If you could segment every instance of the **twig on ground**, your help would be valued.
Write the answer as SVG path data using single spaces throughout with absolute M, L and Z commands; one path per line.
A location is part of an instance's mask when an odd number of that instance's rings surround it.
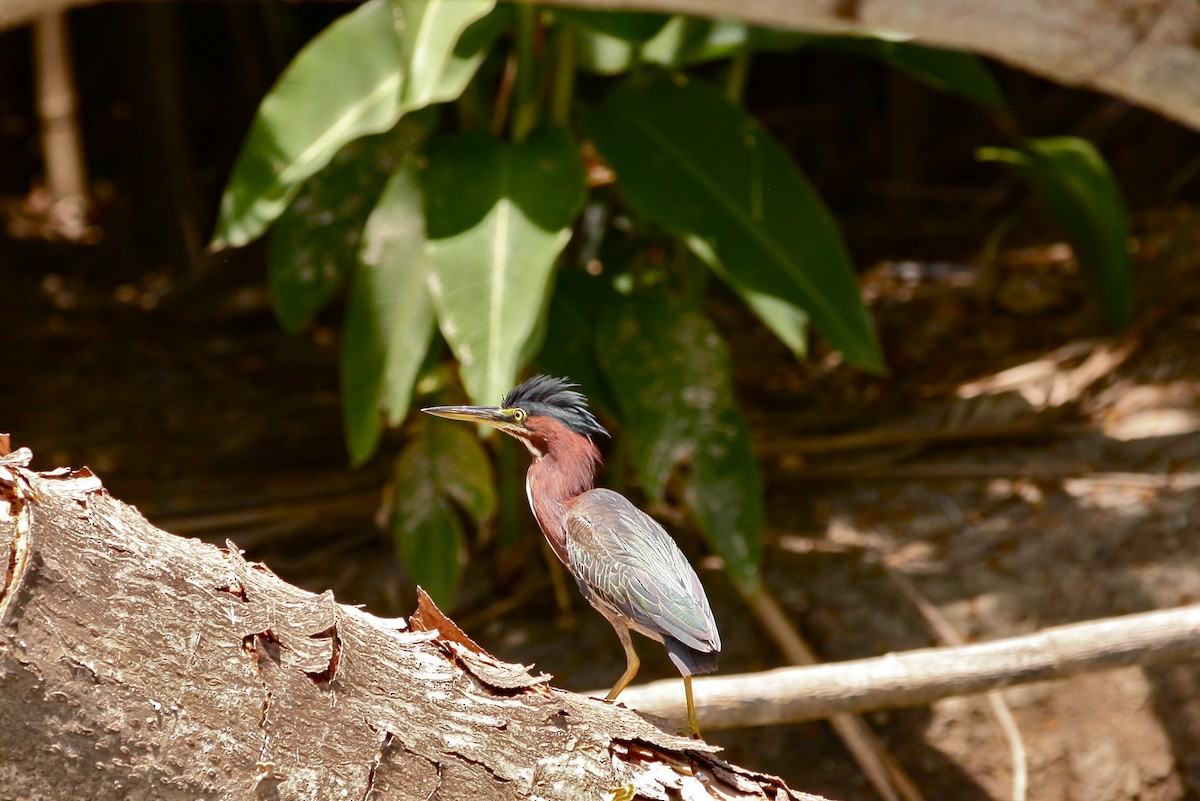
M 837 713 L 829 716 L 831 724 L 871 783 L 884 798 L 893 801 L 903 798 L 907 801 L 923 801 L 923 797 L 915 785 L 866 723 L 851 713 Z M 760 623 L 788 660 L 796 665 L 817 665 L 820 660 L 762 583 L 756 592 L 743 594 L 746 602 Z M 629 705 L 641 709 L 641 705 L 634 701 Z
M 1012 783 L 1011 798 L 1015 801 L 1025 801 L 1027 796 L 1028 776 L 1028 765 L 1025 744 L 1010 708 L 999 690 L 991 690 L 985 694 L 989 707 L 1008 745 L 1012 763 Z M 945 644 L 953 646 L 966 645 L 966 640 L 936 606 L 928 600 L 904 573 L 885 563 L 884 568 L 892 580 L 901 591 L 916 607 L 928 624 Z
M 982 693 L 993 689 L 1120 667 L 1200 659 L 1200 603 L 1192 605 L 1047 628 L 1031 634 L 963 646 L 921 649 L 864 659 L 806 667 L 791 667 L 751 674 L 699 678 L 693 682 L 702 729 L 716 729 L 783 724 L 826 718 L 836 714 L 888 708 L 924 705 L 943 698 Z M 662 681 L 626 689 L 620 700 L 643 712 L 680 719 L 678 681 Z

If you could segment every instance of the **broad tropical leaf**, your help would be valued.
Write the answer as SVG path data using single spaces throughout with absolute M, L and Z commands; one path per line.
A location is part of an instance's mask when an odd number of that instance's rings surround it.
M 352 463 L 358 465 L 369 459 L 376 449 L 384 421 L 396 426 L 406 416 L 417 375 L 434 333 L 434 310 L 428 290 L 424 259 L 425 225 L 421 196 L 415 172 L 415 158 L 410 156 L 392 175 L 366 225 L 359 264 L 353 282 L 347 313 L 341 363 L 343 422 Z
M 427 104 L 455 98 L 483 56 L 490 39 L 474 37 L 471 44 L 482 47 L 475 53 L 455 50 L 465 29 L 492 9 L 495 0 L 371 0 L 331 24 L 299 53 L 261 104 L 223 196 L 214 247 L 237 247 L 256 239 L 281 214 L 306 179 L 324 167 L 344 145 L 358 137 L 390 130 L 404 113 Z
M 654 499 L 662 500 L 669 477 L 681 467 L 686 471 L 685 500 L 712 549 L 724 559 L 730 574 L 746 587 L 753 587 L 757 581 L 762 548 L 763 501 L 761 481 L 747 426 L 733 396 L 730 359 L 725 345 L 712 322 L 698 309 L 665 294 L 653 294 L 606 306 L 602 313 L 596 341 L 597 353 L 632 443 L 634 461 L 643 486 Z
M 1117 183 L 1103 157 L 1089 141 L 1076 137 L 1025 139 L 1022 149 L 982 148 L 977 155 L 984 160 L 1002 161 L 1015 166 L 1041 202 L 1066 232 L 1081 265 L 1101 302 L 1107 324 L 1114 329 L 1122 329 L 1131 320 L 1134 297 L 1131 256 L 1129 249 L 1130 227 Z
M 798 358 L 805 358 L 808 353 L 809 316 L 804 310 L 784 300 L 755 290 L 745 286 L 728 273 L 717 259 L 706 242 L 696 237 L 689 237 L 687 241 L 691 250 L 728 286 L 741 297 L 756 315 L 792 352 Z
M 628 80 L 616 89 L 600 109 L 584 118 L 585 127 L 601 153 L 616 170 L 619 187 L 631 206 L 645 216 L 685 236 L 694 248 L 701 241 L 704 255 L 715 260 L 739 287 L 788 302 L 806 311 L 815 327 L 854 364 L 875 372 L 883 369 L 882 355 L 871 321 L 862 302 L 854 271 L 835 221 L 801 172 L 768 133 L 714 88 L 685 78 L 660 74 L 645 80 Z
M 425 133 L 428 123 L 414 116 L 388 133 L 359 139 L 344 146 L 328 167 L 308 180 L 271 230 L 268 257 L 270 290 L 277 317 L 286 330 L 294 332 L 301 327 L 340 290 L 353 272 L 363 227 L 390 174 L 402 156 Z
M 477 528 L 495 513 L 496 502 L 490 464 L 479 440 L 469 427 L 435 423 L 424 427 L 421 434 L 411 441 L 397 459 L 394 471 L 393 535 L 402 560 L 414 580 L 428 591 L 439 605 L 449 609 L 457 587 L 465 557 L 465 536 L 455 505 L 466 514 Z
M 406 75 L 402 85 L 401 105 L 404 112 L 431 104 L 451 101 L 460 96 L 494 41 L 511 17 L 507 6 L 496 8 L 496 0 L 390 0 L 397 10 L 396 28 L 401 44 Z
M 431 151 L 425 181 L 428 242 L 426 248 L 432 292 L 441 330 L 459 360 L 461 376 L 470 396 L 478 403 L 494 404 L 512 387 L 522 363 L 537 346 L 555 261 L 568 240 L 572 222 L 584 199 L 584 170 L 575 144 L 563 130 L 545 129 L 532 133 L 524 142 L 514 147 L 478 133 L 461 134 Z

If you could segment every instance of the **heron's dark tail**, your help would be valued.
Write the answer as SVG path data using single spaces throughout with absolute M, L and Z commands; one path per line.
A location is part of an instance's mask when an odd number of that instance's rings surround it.
M 701 651 L 691 647 L 674 638 L 667 636 L 663 641 L 671 660 L 682 675 L 705 674 L 716 672 L 718 665 L 719 651 Z

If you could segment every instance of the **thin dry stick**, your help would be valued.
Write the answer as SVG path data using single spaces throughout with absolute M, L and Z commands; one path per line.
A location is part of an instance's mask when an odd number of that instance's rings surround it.
M 962 646 L 921 649 L 866 659 L 806 667 L 792 667 L 736 676 L 702 677 L 693 682 L 702 727 L 708 729 L 783 724 L 830 717 L 840 713 L 925 705 L 942 698 L 983 693 L 998 688 L 1120 667 L 1200 659 L 1200 604 L 1052 627 L 1027 635 Z M 678 681 L 663 681 L 626 689 L 620 700 L 644 712 L 679 719 Z
M 1027 755 L 1023 739 L 1010 708 L 999 690 L 992 690 L 985 694 L 990 709 L 1008 745 L 1011 757 L 1013 774 L 1011 796 L 1014 801 L 1025 801 L 1027 795 L 1028 773 Z M 892 580 L 906 597 L 916 606 L 926 621 L 944 643 L 953 646 L 966 645 L 966 640 L 936 606 L 927 599 L 907 576 L 890 565 L 884 564 L 885 569 Z
M 897 801 L 900 796 L 909 801 L 925 801 L 915 785 L 869 727 L 852 713 L 839 713 L 830 716 L 830 722 L 856 762 L 880 794 L 889 801 Z M 761 624 L 790 662 L 799 665 L 817 665 L 820 659 L 791 623 L 782 609 L 762 583 L 754 593 L 742 593 L 745 600 Z M 630 706 L 641 709 L 637 702 L 626 699 Z
M 497 92 L 491 129 L 492 134 L 498 138 L 502 135 L 506 124 L 517 74 L 518 66 L 515 54 L 510 53 L 506 61 L 505 66 Z
M 827 436 L 795 438 L 776 438 L 758 444 L 758 451 L 765 456 L 799 452 L 811 454 L 824 454 L 904 445 L 1017 438 L 1022 439 L 1045 434 L 1053 430 L 1052 422 L 1036 416 L 1011 423 L 983 424 L 953 428 L 900 428 L 888 426 Z

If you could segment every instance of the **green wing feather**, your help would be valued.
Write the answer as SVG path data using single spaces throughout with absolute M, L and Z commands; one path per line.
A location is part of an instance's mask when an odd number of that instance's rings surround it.
M 567 514 L 567 551 L 573 571 L 581 584 L 643 631 L 671 637 L 699 652 L 720 652 L 721 645 L 714 618 L 702 586 L 695 572 L 673 540 L 658 523 L 616 492 L 597 488 L 581 495 Z

